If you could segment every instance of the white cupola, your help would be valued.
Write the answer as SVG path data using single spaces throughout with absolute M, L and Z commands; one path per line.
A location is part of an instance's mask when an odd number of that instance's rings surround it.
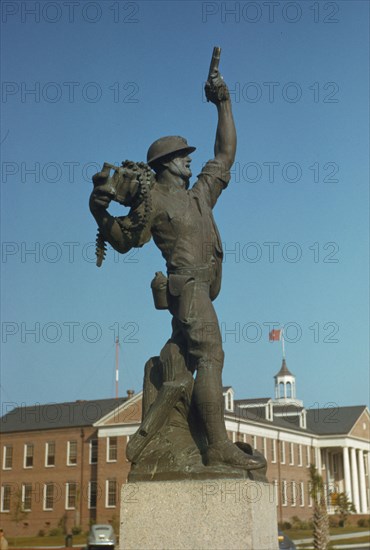
M 295 403 L 297 402 L 296 397 L 296 387 L 295 376 L 289 371 L 287 367 L 285 358 L 283 358 L 281 368 L 278 373 L 274 376 L 275 382 L 275 399 L 277 402 L 282 404 Z

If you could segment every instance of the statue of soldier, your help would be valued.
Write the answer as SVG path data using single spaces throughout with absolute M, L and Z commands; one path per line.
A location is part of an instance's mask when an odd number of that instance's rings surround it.
M 189 190 L 189 182 L 192 175 L 190 154 L 196 149 L 181 136 L 165 136 L 150 145 L 147 155 L 147 164 L 153 172 L 146 198 L 146 220 L 135 234 L 124 229 L 124 220 L 113 217 L 106 211 L 113 194 L 104 193 L 104 184 L 109 174 L 109 166 L 94 177 L 95 188 L 90 199 L 90 209 L 98 224 L 101 239 L 110 243 L 112 247 L 120 252 L 125 252 L 133 246 L 141 246 L 152 237 L 166 262 L 167 277 L 159 276 L 164 304 L 160 308 L 168 308 L 172 316 L 172 336 L 162 350 L 160 357 L 163 368 L 163 381 L 169 383 L 177 376 L 173 363 L 185 364 L 186 375 L 192 379 L 192 400 L 196 408 L 206 436 L 206 450 L 204 462 L 208 466 L 222 465 L 248 470 L 263 468 L 266 464 L 260 457 L 244 452 L 228 439 L 223 414 L 222 371 L 224 358 L 221 335 L 217 318 L 212 302 L 220 291 L 223 252 L 219 233 L 212 214 L 213 207 L 230 180 L 230 169 L 234 161 L 236 149 L 236 132 L 233 118 L 229 91 L 217 68 L 210 73 L 205 89 L 207 100 L 217 106 L 218 120 L 214 150 L 214 158 L 205 164 L 194 185 Z M 125 202 L 135 210 L 135 197 L 140 186 L 134 178 L 125 178 L 123 195 L 131 197 Z M 119 168 L 115 175 L 123 181 L 125 168 Z M 136 451 L 128 447 L 128 457 L 132 459 Z M 145 445 L 146 430 L 139 430 Z M 130 444 L 140 447 L 140 443 L 130 438 Z M 130 167 L 126 163 L 126 174 Z M 140 213 L 144 216 L 145 206 Z

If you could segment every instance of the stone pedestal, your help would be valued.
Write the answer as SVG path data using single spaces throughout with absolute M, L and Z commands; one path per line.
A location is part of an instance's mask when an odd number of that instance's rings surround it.
M 141 482 L 127 483 L 122 487 L 121 498 L 120 531 L 120 550 L 126 550 L 270 550 L 278 550 L 277 517 L 273 486 L 266 483 L 245 479 L 225 479 L 223 480 L 196 480 Z

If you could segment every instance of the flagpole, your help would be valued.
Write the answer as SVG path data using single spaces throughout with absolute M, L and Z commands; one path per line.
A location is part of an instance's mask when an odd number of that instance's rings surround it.
M 285 358 L 285 345 L 283 329 L 281 329 L 281 333 L 282 347 L 282 351 L 283 361 Z

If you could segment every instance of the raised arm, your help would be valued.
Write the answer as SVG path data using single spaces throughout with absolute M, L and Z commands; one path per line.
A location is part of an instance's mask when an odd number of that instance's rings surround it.
M 231 104 L 230 95 L 226 84 L 223 80 L 217 69 L 209 78 L 205 88 L 206 95 L 207 99 L 216 105 L 218 113 L 218 122 L 214 150 L 215 158 L 223 163 L 226 170 L 230 170 L 235 158 L 237 139 Z

